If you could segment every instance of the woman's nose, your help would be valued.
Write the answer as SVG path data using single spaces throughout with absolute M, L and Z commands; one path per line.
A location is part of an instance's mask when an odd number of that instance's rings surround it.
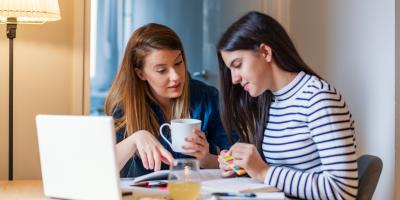
M 232 82 L 233 84 L 237 84 L 240 83 L 241 79 L 241 77 L 236 73 L 232 73 Z
M 175 81 L 175 80 L 179 80 L 180 76 L 178 72 L 178 71 L 173 69 L 172 71 L 171 69 L 170 76 L 170 80 Z

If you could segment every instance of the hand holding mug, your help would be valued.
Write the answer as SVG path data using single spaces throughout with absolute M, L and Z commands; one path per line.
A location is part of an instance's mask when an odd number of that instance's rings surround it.
M 194 149 L 184 149 L 183 146 L 187 144 L 186 138 L 190 136 L 195 136 L 193 135 L 192 135 L 194 130 L 197 129 L 199 130 L 201 126 L 201 120 L 195 119 L 175 119 L 171 121 L 171 124 L 167 123 L 162 124 L 160 128 L 160 134 L 163 139 L 170 145 L 173 151 L 183 153 L 194 153 Z M 164 136 L 163 129 L 163 128 L 167 126 L 170 128 L 171 137 L 171 141 L 169 141 L 167 137 Z M 196 136 L 201 134 L 194 133 Z M 196 137 L 192 137 L 190 138 L 194 138 Z M 190 152 L 188 151 L 193 150 Z M 200 137 L 202 136 L 197 136 Z
M 209 144 L 204 133 L 197 128 L 192 131 L 192 134 L 186 137 L 185 140 L 187 143 L 181 147 L 185 150 L 184 154 L 189 155 L 195 157 L 202 162 L 202 161 L 209 153 Z

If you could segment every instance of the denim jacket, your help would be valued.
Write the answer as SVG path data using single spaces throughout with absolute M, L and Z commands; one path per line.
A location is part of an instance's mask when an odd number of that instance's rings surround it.
M 190 79 L 190 114 L 193 119 L 199 119 L 202 121 L 201 130 L 205 133 L 209 146 L 209 150 L 211 154 L 217 154 L 217 146 L 221 149 L 229 149 L 232 144 L 229 139 L 222 126 L 222 125 L 219 113 L 218 96 L 218 90 L 215 88 L 197 80 Z M 154 171 L 152 170 L 147 170 L 143 167 L 141 159 L 135 154 L 125 165 L 120 172 L 120 177 L 137 177 Z M 159 106 L 154 102 L 150 102 L 150 105 L 156 114 L 160 125 L 166 122 L 163 116 L 163 114 Z M 188 158 L 192 157 L 173 151 L 171 148 L 164 140 L 160 139 L 160 143 L 172 154 L 175 159 L 180 158 Z M 121 142 L 124 138 L 125 128 L 121 128 L 116 134 L 116 139 L 117 143 Z M 118 118 L 123 115 L 123 111 L 120 109 L 116 109 L 113 115 L 114 118 Z M 170 167 L 163 163 L 162 164 L 161 169 L 167 169 Z M 166 133 L 166 137 L 170 140 L 170 135 Z

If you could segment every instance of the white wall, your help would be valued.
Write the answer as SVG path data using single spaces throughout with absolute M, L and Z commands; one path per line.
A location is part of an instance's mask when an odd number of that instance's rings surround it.
M 34 119 L 35 115 L 39 113 L 60 114 L 78 114 L 82 113 L 83 78 L 84 54 L 83 48 L 84 38 L 83 13 L 84 1 L 76 0 L 59 0 L 62 20 L 56 22 L 52 22 L 41 25 L 18 25 L 16 38 L 14 42 L 14 179 L 41 179 L 36 130 Z M 8 72 L 8 41 L 5 34 L 5 25 L 0 25 L 0 118 L 0 179 L 8 179 Z
M 343 95 L 356 121 L 358 154 L 371 154 L 379 156 L 383 160 L 384 168 L 377 189 L 374 195 L 374 199 L 394 199 L 395 147 L 395 27 L 395 0 L 357 0 L 349 1 L 345 0 L 325 1 L 314 0 L 304 1 L 292 1 L 291 3 L 291 33 L 304 59 L 326 79 L 334 85 Z
M 299 52 L 308 65 L 321 75 L 324 74 L 324 68 L 319 66 L 324 66 L 326 61 L 326 42 L 327 35 L 326 32 L 326 18 L 325 14 L 327 9 L 325 5 L 325 1 L 316 0 L 300 1 L 291 0 L 290 3 L 290 23 L 290 29 L 289 33 Z
M 396 1 L 395 10 L 396 15 L 395 18 L 395 35 L 396 41 L 395 46 L 395 58 L 396 56 L 395 63 L 396 67 L 395 71 L 396 83 L 396 115 L 396 168 L 396 199 L 400 199 L 400 145 L 400 3 Z

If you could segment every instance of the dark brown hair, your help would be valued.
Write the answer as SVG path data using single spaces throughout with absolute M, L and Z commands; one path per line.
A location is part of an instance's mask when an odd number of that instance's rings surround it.
M 317 74 L 309 68 L 300 56 L 284 28 L 274 18 L 262 13 L 253 11 L 246 14 L 231 25 L 224 33 L 217 44 L 220 75 L 220 81 L 222 97 L 221 101 L 221 116 L 223 125 L 230 138 L 232 139 L 232 132 L 236 132 L 242 142 L 251 143 L 256 145 L 259 152 L 262 153 L 261 149 L 265 127 L 268 120 L 269 110 L 273 95 L 271 91 L 267 91 L 257 97 L 252 97 L 239 85 L 232 84 L 231 73 L 222 58 L 221 51 L 228 51 L 245 50 L 258 51 L 261 44 L 267 44 L 272 50 L 273 59 L 281 69 L 290 72 L 303 72 L 313 75 Z

